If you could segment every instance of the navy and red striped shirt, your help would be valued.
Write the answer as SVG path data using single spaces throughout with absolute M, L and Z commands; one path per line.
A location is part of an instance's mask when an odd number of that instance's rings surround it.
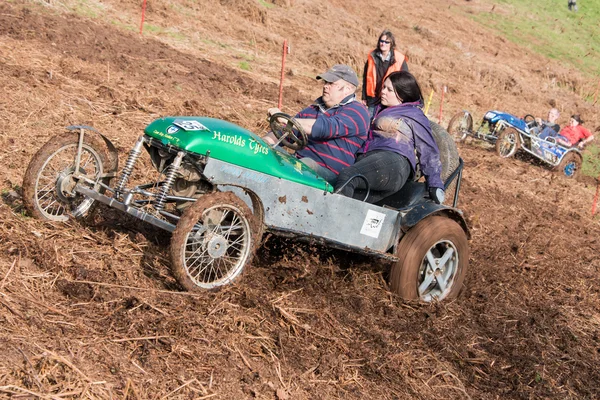
M 367 108 L 360 102 L 356 100 L 354 94 L 347 97 L 339 104 L 327 110 L 320 98 L 312 105 L 299 112 L 295 117 L 298 118 L 317 119 L 311 130 L 307 147 L 296 152 L 297 157 L 302 158 L 307 157 L 313 159 L 320 165 L 332 171 L 337 175 L 343 169 L 354 164 L 356 155 L 367 138 L 370 117 Z

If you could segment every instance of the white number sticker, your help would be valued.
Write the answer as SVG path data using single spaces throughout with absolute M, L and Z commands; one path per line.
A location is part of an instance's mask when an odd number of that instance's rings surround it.
M 360 232 L 361 234 L 375 238 L 378 238 L 385 218 L 385 214 L 377 212 L 372 210 L 368 210 L 367 214 L 363 223 L 362 228 Z
M 208 131 L 209 129 L 199 122 L 195 120 L 177 120 L 172 123 L 186 131 Z

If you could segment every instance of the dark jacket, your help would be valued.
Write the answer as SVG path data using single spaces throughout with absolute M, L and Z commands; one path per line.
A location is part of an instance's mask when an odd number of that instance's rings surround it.
M 421 172 L 426 179 L 427 187 L 445 188 L 440 176 L 442 168 L 438 147 L 432 134 L 430 124 L 428 119 L 419 107 L 419 102 L 404 103 L 378 110 L 369 130 L 369 136 L 360 152 L 364 153 L 375 150 L 387 150 L 395 152 L 407 158 L 414 172 L 416 171 L 417 155 Z
M 317 119 L 312 129 L 308 144 L 305 148 L 295 153 L 300 158 L 307 157 L 314 160 L 323 167 L 327 168 L 337 174 L 343 169 L 354 164 L 356 155 L 366 139 L 369 125 L 369 115 L 365 106 L 357 100 L 354 94 L 347 97 L 339 104 L 329 109 L 325 108 L 322 98 L 318 98 L 314 104 L 299 112 L 295 118 L 302 118 Z

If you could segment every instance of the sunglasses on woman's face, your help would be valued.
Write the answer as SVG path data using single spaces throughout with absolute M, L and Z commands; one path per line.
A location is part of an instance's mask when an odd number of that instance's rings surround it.
M 390 44 L 391 42 L 392 41 L 383 40 L 379 40 L 379 43 L 384 44 Z

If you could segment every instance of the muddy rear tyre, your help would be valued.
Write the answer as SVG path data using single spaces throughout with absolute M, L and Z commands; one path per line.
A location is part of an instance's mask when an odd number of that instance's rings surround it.
M 507 128 L 502 130 L 499 134 L 496 142 L 495 147 L 496 154 L 502 158 L 509 158 L 513 156 L 517 151 L 520 147 L 520 137 L 518 132 L 513 128 Z
M 454 172 L 459 165 L 460 160 L 456 144 L 448 132 L 440 125 L 430 120 L 430 122 L 433 137 L 439 149 L 440 155 L 440 160 L 442 165 L 441 178 L 444 183 L 449 176 Z M 444 204 L 451 205 L 453 202 L 453 197 L 456 184 L 456 179 L 445 189 L 446 197 Z
M 253 258 L 256 246 L 259 241 L 260 223 L 245 203 L 231 192 L 207 194 L 188 207 L 180 219 L 172 236 L 170 250 L 172 270 L 175 277 L 186 290 L 194 291 L 215 289 L 230 284 L 241 276 L 242 272 Z
M 73 176 L 79 139 L 79 133 L 69 132 L 51 138 L 33 157 L 25 173 L 23 183 L 23 201 L 25 209 L 34 217 L 54 221 L 66 221 L 72 218 L 82 218 L 90 213 L 94 204 L 94 200 L 75 192 L 74 188 L 77 183 Z M 91 181 L 98 182 L 103 178 L 106 184 L 107 179 L 101 177 L 105 172 L 108 158 L 103 146 L 93 137 L 85 135 L 80 162 L 79 172 Z M 97 184 L 86 184 L 91 188 L 103 192 L 102 188 Z
M 464 141 L 467 137 L 468 133 L 473 132 L 473 119 L 470 113 L 462 111 L 455 114 L 451 119 L 448 125 L 448 133 L 452 136 L 455 141 L 460 142 Z
M 565 177 L 571 179 L 577 178 L 581 170 L 582 164 L 583 163 L 581 155 L 574 152 L 570 152 L 565 154 L 562 160 L 556 169 L 560 173 Z
M 390 288 L 406 300 L 419 300 L 425 302 L 439 301 L 457 297 L 461 290 L 468 267 L 469 251 L 467 237 L 461 226 L 456 222 L 444 216 L 430 216 L 421 221 L 402 238 L 395 253 L 400 260 L 393 264 L 390 273 Z

